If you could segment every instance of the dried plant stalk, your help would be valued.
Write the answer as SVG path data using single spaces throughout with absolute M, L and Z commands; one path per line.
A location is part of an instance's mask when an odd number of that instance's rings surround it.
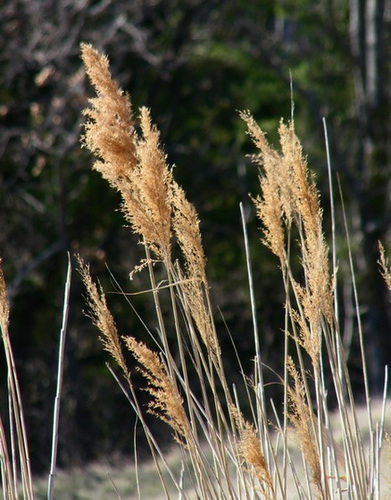
M 2 267 L 2 262 L 0 258 L 0 327 L 7 366 L 8 393 L 10 425 L 11 457 L 8 452 L 8 446 L 3 429 L 0 435 L 1 445 L 0 444 L 2 472 L 8 475 L 6 480 L 10 499 L 18 496 L 18 484 L 17 461 L 19 461 L 23 492 L 24 497 L 29 500 L 34 498 L 32 477 L 29 453 L 22 401 L 14 357 L 11 345 L 9 330 L 9 318 L 10 310 L 7 295 L 6 283 Z M 10 458 L 12 462 L 12 470 L 10 466 Z

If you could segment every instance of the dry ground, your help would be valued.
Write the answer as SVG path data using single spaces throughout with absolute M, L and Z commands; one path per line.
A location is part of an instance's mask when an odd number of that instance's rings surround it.
M 134 463 L 128 462 L 112 465 L 109 460 L 105 463 L 89 465 L 85 468 L 58 472 L 55 482 L 55 490 L 54 499 L 59 500 L 116 500 L 120 499 L 132 500 L 138 498 L 135 468 Z M 154 464 L 149 462 L 139 465 L 139 484 L 142 500 L 156 500 L 164 498 L 160 482 Z M 382 500 L 391 499 L 391 459 L 384 450 L 382 457 Z M 172 451 L 167 458 L 170 466 L 178 478 L 181 474 L 181 455 L 179 451 Z M 36 494 L 38 500 L 46 498 L 47 494 L 46 477 L 36 481 Z M 363 437 L 368 442 L 368 434 L 366 426 L 366 408 L 358 408 L 359 424 L 363 426 Z M 299 454 L 293 447 L 291 451 L 297 472 L 301 478 L 303 471 L 303 465 Z M 391 399 L 387 405 L 386 418 L 386 430 L 391 433 Z M 381 409 L 381 404 L 373 404 L 374 420 L 380 419 Z M 335 437 L 338 441 L 338 422 L 337 417 L 333 416 L 333 426 L 336 430 Z M 290 499 L 297 498 L 295 489 L 292 483 Z M 173 485 L 172 487 L 172 498 L 179 498 Z M 188 487 L 189 496 L 191 499 L 191 483 Z M 165 474 L 166 481 L 170 483 L 169 475 Z

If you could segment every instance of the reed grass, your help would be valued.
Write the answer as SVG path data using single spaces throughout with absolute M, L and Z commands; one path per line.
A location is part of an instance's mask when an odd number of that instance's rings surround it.
M 23 497 L 30 500 L 34 498 L 31 468 L 21 394 L 14 357 L 11 345 L 9 327 L 9 316 L 10 312 L 5 279 L 0 259 L 0 326 L 6 362 L 7 372 L 8 404 L 8 425 L 4 424 L 0 417 L 0 459 L 3 493 L 5 499 L 18 499 L 21 486 Z
M 104 347 L 111 352 L 123 370 L 133 396 L 137 397 L 127 368 L 122 367 L 122 354 L 116 353 L 120 343 L 132 353 L 146 381 L 151 400 L 149 410 L 171 427 L 174 436 L 190 459 L 190 473 L 198 498 L 310 498 L 380 498 L 379 461 L 384 420 L 376 430 L 371 411 L 371 401 L 366 379 L 367 414 L 371 438 L 368 451 L 363 444 L 336 308 L 335 292 L 337 275 L 330 272 L 329 251 L 323 231 L 322 210 L 314 175 L 309 169 L 292 121 L 279 125 L 280 150 L 273 148 L 249 112 L 240 113 L 256 149 L 252 159 L 259 167 L 260 194 L 253 200 L 262 228 L 264 243 L 278 258 L 286 294 L 283 373 L 284 408 L 276 413 L 277 428 L 271 425 L 265 401 L 258 332 L 254 317 L 254 345 L 256 351 L 254 381 L 245 403 L 241 402 L 234 387 L 229 388 L 212 310 L 197 213 L 174 179 L 149 111 L 141 107 L 138 119 L 133 113 L 129 99 L 121 92 L 108 74 L 108 60 L 89 45 L 82 45 L 82 55 L 89 77 L 98 97 L 90 100 L 84 139 L 86 146 L 99 157 L 94 167 L 122 194 L 122 209 L 134 233 L 139 235 L 146 254 L 136 272 L 147 266 L 156 313 L 157 336 L 151 334 L 155 352 L 135 337 L 104 337 Z M 305 477 L 299 478 L 292 470 L 296 486 L 296 492 L 286 490 L 288 469 L 294 467 L 290 461 L 288 443 L 292 437 L 299 447 L 305 464 Z M 337 445 L 331 428 L 325 370 L 332 373 L 331 385 L 337 401 L 343 440 Z M 168 324 L 161 314 L 161 296 L 168 289 L 173 322 Z M 382 248 L 379 266 L 387 284 L 390 274 Z M 196 398 L 189 377 L 190 366 L 203 396 Z M 83 276 L 90 298 L 96 291 L 84 266 Z M 251 408 L 252 421 L 245 420 L 240 409 L 243 404 Z M 293 252 L 299 253 L 301 269 L 294 271 L 292 264 Z M 363 373 L 366 378 L 366 364 L 363 339 L 360 333 Z M 173 244 L 181 250 L 181 258 L 174 260 L 172 255 Z M 112 113 L 120 99 L 124 113 Z M 157 266 L 165 278 L 158 282 L 156 276 Z M 174 325 L 175 335 L 168 331 L 169 324 Z M 178 482 L 178 493 L 187 497 Z M 298 235 L 296 243 L 291 234 Z
M 122 197 L 121 209 L 131 231 L 139 237 L 145 255 L 131 272 L 147 273 L 149 281 L 147 292 L 153 300 L 155 315 L 146 325 L 147 341 L 140 341 L 140 332 L 125 336 L 120 334 L 106 301 L 104 290 L 94 282 L 88 266 L 79 257 L 79 271 L 86 288 L 88 314 L 99 330 L 102 345 L 119 367 L 123 380 L 110 369 L 143 427 L 161 483 L 162 497 L 173 498 L 166 472 L 175 486 L 177 498 L 226 499 L 380 499 L 384 484 L 380 464 L 382 447 L 390 448 L 390 438 L 385 432 L 385 415 L 387 394 L 387 372 L 386 368 L 381 417 L 375 422 L 367 377 L 364 340 L 357 313 L 362 365 L 366 394 L 366 416 L 369 439 L 364 439 L 346 359 L 336 300 L 337 269 L 334 243 L 330 272 L 330 253 L 323 230 L 323 215 L 314 174 L 309 169 L 292 121 L 279 124 L 280 149 L 273 148 L 249 111 L 240 113 L 255 148 L 252 160 L 259 168 L 259 194 L 253 201 L 261 226 L 263 242 L 277 258 L 285 291 L 285 326 L 280 338 L 284 348 L 280 380 L 284 389 L 283 407 L 265 401 L 264 369 L 267 361 L 262 359 L 262 346 L 257 321 L 247 232 L 243 216 L 243 225 L 254 332 L 254 372 L 251 381 L 242 374 L 244 392 L 229 384 L 215 321 L 197 212 L 175 180 L 149 110 L 144 107 L 134 114 L 129 96 L 122 92 L 111 77 L 108 59 L 88 44 L 82 44 L 82 58 L 96 95 L 86 110 L 83 143 L 97 157 L 94 167 Z M 3 425 L 0 421 L 0 446 L 4 498 L 18 498 L 14 459 L 19 446 L 24 496 L 32 499 L 32 483 L 18 385 L 8 337 L 8 313 L 4 279 L 0 273 L 0 320 L 9 369 L 11 421 L 15 423 L 16 437 L 11 433 L 12 449 L 9 453 Z M 180 474 L 171 468 L 147 424 L 144 411 L 150 412 L 170 427 L 173 437 L 182 450 L 183 464 Z M 150 400 L 147 410 L 141 406 L 134 381 L 134 370 L 125 362 L 129 352 L 143 378 Z M 384 248 L 380 246 L 379 267 L 387 285 L 391 289 L 391 274 Z M 335 435 L 328 399 L 330 391 L 335 395 L 339 425 L 339 439 Z M 162 312 L 162 301 L 169 302 L 170 318 Z M 294 453 L 300 454 L 304 468 L 298 468 Z M 354 269 L 351 263 L 352 278 L 357 298 Z M 325 372 L 330 372 L 331 380 L 326 381 Z M 291 264 L 300 261 L 300 269 Z M 191 483 L 191 492 L 183 485 Z

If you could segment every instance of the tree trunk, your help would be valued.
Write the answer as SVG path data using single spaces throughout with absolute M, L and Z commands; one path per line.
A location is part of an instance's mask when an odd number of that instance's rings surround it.
M 350 0 L 350 42 L 354 65 L 353 73 L 358 130 L 358 138 L 355 150 L 354 175 L 359 176 L 358 189 L 355 195 L 358 199 L 357 205 L 360 209 L 361 225 L 360 229 L 362 242 L 361 251 L 365 266 L 365 271 L 361 288 L 361 298 L 367 311 L 363 317 L 363 322 L 366 339 L 370 384 L 374 393 L 381 393 L 384 376 L 384 366 L 391 363 L 391 319 L 388 293 L 380 276 L 377 264 L 378 256 L 378 240 L 385 240 L 390 222 L 390 203 L 388 192 L 390 181 L 389 149 L 390 133 L 388 121 L 389 99 L 385 91 L 386 71 L 384 64 L 384 0 Z

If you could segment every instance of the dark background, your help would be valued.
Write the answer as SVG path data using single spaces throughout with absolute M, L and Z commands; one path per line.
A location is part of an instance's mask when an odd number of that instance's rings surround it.
M 13 0 L 0 3 L 0 248 L 12 306 L 11 333 L 24 401 L 33 469 L 48 471 L 57 355 L 67 251 L 81 254 L 91 265 L 92 274 L 101 280 L 122 334 L 145 335 L 124 298 L 109 292 L 115 290 L 105 263 L 127 292 L 147 287 L 146 277 L 140 274 L 131 285 L 127 276 L 143 254 L 117 210 L 120 199 L 91 167 L 93 159 L 80 145 L 81 113 L 93 91 L 86 80 L 80 58 L 80 42 L 89 42 L 109 56 L 113 78 L 130 93 L 135 110 L 142 105 L 150 107 L 176 176 L 199 211 L 213 300 L 221 309 L 249 375 L 254 354 L 239 209 L 240 200 L 247 209 L 264 362 L 279 371 L 282 352 L 283 293 L 276 260 L 262 246 L 248 193 L 257 194 L 257 170 L 245 156 L 253 150 L 237 111 L 249 108 L 272 142 L 276 142 L 279 118 L 291 118 L 290 77 L 292 73 L 296 128 L 321 189 L 327 238 L 330 234 L 326 163 L 322 118 L 327 120 L 334 173 L 341 179 L 350 228 L 366 343 L 372 393 L 382 392 L 383 366 L 391 360 L 389 296 L 376 268 L 378 238 L 390 249 L 390 58 L 391 9 L 384 1 L 370 0 L 339 1 L 279 0 L 272 1 L 164 0 Z M 60 427 L 59 460 L 63 467 L 114 454 L 132 454 L 134 414 L 105 366 L 108 356 L 103 353 L 94 328 L 83 315 L 83 287 L 74 272 Z M 336 200 L 341 321 L 357 396 L 361 395 L 362 385 L 353 303 L 340 205 Z M 225 358 L 231 363 L 233 349 L 217 312 L 218 326 Z M 135 297 L 131 300 L 145 320 L 153 316 L 148 298 Z M 1 417 L 7 414 L 5 363 L 1 363 Z M 151 417 L 151 425 L 162 443 L 170 439 L 169 429 Z M 278 386 L 271 386 L 271 395 L 278 397 Z

